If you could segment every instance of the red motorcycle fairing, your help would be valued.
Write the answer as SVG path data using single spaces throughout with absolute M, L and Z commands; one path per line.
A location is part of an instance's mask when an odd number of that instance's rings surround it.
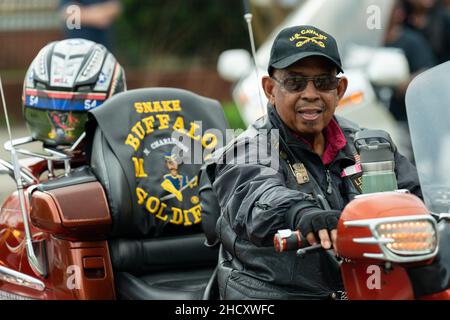
M 94 210 L 105 204 L 99 196 L 86 201 L 86 190 L 93 194 L 103 192 L 101 187 L 97 182 L 95 186 L 89 186 L 76 185 L 67 188 L 62 196 L 60 190 L 52 193 L 48 192 L 35 191 L 32 197 L 31 220 L 37 221 L 44 229 L 31 225 L 31 232 L 35 241 L 43 243 L 45 249 L 47 265 L 47 277 L 42 276 L 33 271 L 28 262 L 25 246 L 23 223 L 17 192 L 9 196 L 3 205 L 0 215 L 0 265 L 41 280 L 45 286 L 45 291 L 39 291 L 0 280 L 0 291 L 11 292 L 18 296 L 36 299 L 115 299 L 114 279 L 109 254 L 108 246 L 105 234 L 105 226 L 109 227 L 110 219 L 98 219 L 99 211 Z M 71 219 L 67 215 L 77 209 L 93 203 L 91 210 L 83 210 L 83 216 L 76 219 Z M 72 206 L 71 210 L 64 210 L 67 206 Z M 64 201 L 63 206 L 60 201 Z
M 360 262 L 344 262 L 341 267 L 341 272 L 349 300 L 410 300 L 414 299 L 412 287 L 408 275 L 403 267 L 398 265 L 393 266 L 388 272 L 382 264 L 375 264 L 371 262 Z
M 363 257 L 364 253 L 381 254 L 380 246 L 376 243 L 371 244 L 357 243 L 353 240 L 356 238 L 365 238 L 373 236 L 372 231 L 366 227 L 355 227 L 347 226 L 345 222 L 349 221 L 406 216 L 430 214 L 428 210 L 420 199 L 414 195 L 395 192 L 381 192 L 363 196 L 352 201 L 343 210 L 338 226 L 338 232 L 337 249 L 341 255 L 353 260 L 362 260 L 367 261 L 368 259 Z
M 106 196 L 99 182 L 90 182 L 86 183 L 68 186 L 46 191 L 35 191 L 32 196 L 31 207 L 31 220 L 33 225 L 49 233 L 64 239 L 73 240 L 87 239 L 92 240 L 97 238 L 101 238 L 105 239 L 110 228 L 111 222 Z
M 337 251 L 343 259 L 341 271 L 349 299 L 358 300 L 409 300 L 417 298 L 434 299 L 441 299 L 447 297 L 450 290 L 430 295 L 419 294 L 416 283 L 409 273 L 412 268 L 428 268 L 434 262 L 437 249 L 427 254 L 418 252 L 403 256 L 398 255 L 399 263 L 396 263 L 395 259 L 389 259 L 386 253 L 386 249 L 381 248 L 386 245 L 381 242 L 376 230 L 370 226 L 369 222 L 361 223 L 365 221 L 377 221 L 381 223 L 385 221 L 399 221 L 403 218 L 425 217 L 430 216 L 429 212 L 422 201 L 416 196 L 399 192 L 382 192 L 362 196 L 354 200 L 347 205 L 342 214 L 338 226 Z M 435 230 L 435 241 L 439 231 Z M 440 250 L 447 250 L 443 246 Z

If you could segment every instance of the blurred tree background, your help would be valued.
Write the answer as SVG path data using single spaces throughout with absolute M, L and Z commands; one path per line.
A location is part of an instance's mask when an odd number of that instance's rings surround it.
M 139 86 L 143 83 L 154 85 L 168 84 L 188 89 L 221 100 L 230 125 L 235 128 L 245 127 L 230 95 L 231 85 L 218 77 L 216 70 L 216 65 L 219 54 L 224 50 L 236 48 L 250 49 L 247 26 L 243 16 L 243 0 L 191 0 L 187 1 L 173 0 L 155 0 L 149 1 L 121 0 L 123 7 L 122 15 L 115 24 L 116 36 L 116 54 L 121 62 L 127 66 L 131 86 Z M 286 5 L 287 0 L 249 0 L 253 18 L 253 27 L 257 46 L 263 42 L 274 27 L 279 24 L 299 1 L 288 1 L 291 5 Z M 172 74 L 179 80 L 170 83 L 162 81 L 158 74 L 164 74 L 165 79 Z M 196 77 L 193 72 L 203 73 Z M 133 80 L 139 78 L 138 85 Z M 138 69 L 145 73 L 140 75 Z
M 230 85 L 219 85 L 224 81 L 212 75 L 215 71 L 218 55 L 225 50 L 235 48 L 249 48 L 248 33 L 246 24 L 243 18 L 243 9 L 242 0 L 213 1 L 209 0 L 170 1 L 164 0 L 141 1 L 131 0 L 122 0 L 123 10 L 122 15 L 115 24 L 116 44 L 115 42 L 116 53 L 120 61 L 127 66 L 131 77 L 145 79 L 139 82 L 156 83 L 151 77 L 158 77 L 157 74 L 164 73 L 166 78 L 171 72 L 175 78 L 184 78 L 186 82 L 180 79 L 176 82 L 175 86 L 182 87 L 207 95 L 211 92 L 212 97 L 222 100 L 224 109 L 231 126 L 235 128 L 245 127 L 235 106 L 231 101 L 230 92 Z M 138 68 L 148 74 L 138 77 Z M 158 85 L 171 85 L 167 83 L 158 79 Z M 201 84 L 195 87 L 196 78 Z M 195 77 L 195 71 L 203 74 Z M 207 86 L 214 87 L 207 91 Z
M 160 0 L 145 1 L 127 0 L 122 0 L 123 6 L 123 14 L 116 24 L 116 37 L 118 53 L 129 65 L 138 66 L 149 66 L 167 69 L 182 69 L 188 67 L 215 65 L 217 58 L 221 51 L 232 48 L 248 48 L 248 35 L 243 17 L 242 0 L 217 1 L 205 0 L 174 1 Z

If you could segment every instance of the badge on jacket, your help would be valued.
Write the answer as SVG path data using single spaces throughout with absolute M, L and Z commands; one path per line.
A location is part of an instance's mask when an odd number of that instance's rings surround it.
M 349 178 L 352 183 L 359 193 L 362 193 L 362 168 L 360 163 L 355 163 L 357 164 L 348 167 L 343 170 L 340 177 L 345 178 L 345 177 Z
M 303 184 L 309 182 L 309 176 L 307 171 L 303 163 L 296 163 L 292 165 L 292 170 L 298 184 Z

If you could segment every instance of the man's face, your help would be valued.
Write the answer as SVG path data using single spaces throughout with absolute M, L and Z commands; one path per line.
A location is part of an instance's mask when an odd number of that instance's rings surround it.
M 277 81 L 269 77 L 263 77 L 263 87 L 268 99 L 275 107 L 280 117 L 283 121 L 290 129 L 299 134 L 306 137 L 310 136 L 313 137 L 319 135 L 328 124 L 332 118 L 338 102 L 345 92 L 347 85 L 347 80 L 344 76 L 339 81 L 338 88 L 331 90 L 318 90 L 312 81 L 308 81 L 306 88 L 302 91 L 290 92 Z M 331 75 L 336 76 L 336 68 L 328 59 L 317 56 L 312 56 L 301 60 L 285 69 L 281 70 L 275 70 L 272 77 L 281 81 L 289 77 L 301 76 L 306 77 Z

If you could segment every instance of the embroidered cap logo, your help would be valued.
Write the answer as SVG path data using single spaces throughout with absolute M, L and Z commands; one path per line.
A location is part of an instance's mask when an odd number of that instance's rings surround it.
M 324 42 L 327 38 L 324 34 L 320 34 L 314 30 L 310 29 L 304 29 L 299 32 L 301 33 L 296 33 L 292 36 L 290 38 L 290 42 L 297 41 L 296 46 L 297 47 L 301 47 L 306 44 L 311 42 L 323 48 L 327 47 L 326 46 Z

